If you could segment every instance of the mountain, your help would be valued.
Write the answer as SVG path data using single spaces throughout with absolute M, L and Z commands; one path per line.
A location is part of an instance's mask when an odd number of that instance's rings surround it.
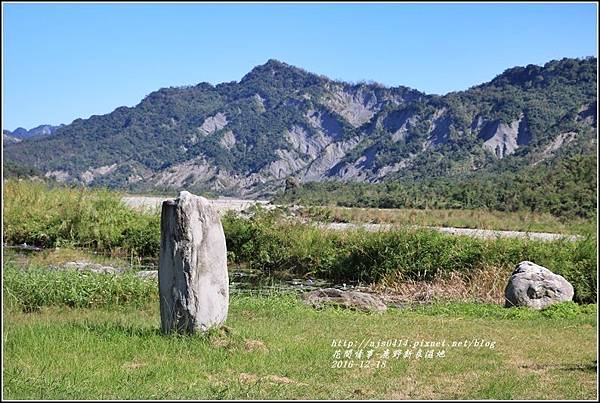
M 5 145 L 10 144 L 17 143 L 21 141 L 23 140 L 15 136 L 13 136 L 11 132 L 7 130 L 3 130 L 3 142 Z
M 70 125 L 59 127 L 52 136 L 4 145 L 4 160 L 38 169 L 57 180 L 133 190 L 183 189 L 199 192 L 210 190 L 223 195 L 268 195 L 283 187 L 286 179 L 293 176 L 302 183 L 314 181 L 344 181 L 377 182 L 406 178 L 454 177 L 477 172 L 515 171 L 568 155 L 596 153 L 597 88 L 596 83 L 597 58 L 589 57 L 584 59 L 565 59 L 548 62 L 543 66 L 532 65 L 511 68 L 487 83 L 442 96 L 430 95 L 405 87 L 388 87 L 373 83 L 349 83 L 333 80 L 275 60 L 256 67 L 239 81 L 212 85 L 204 82 L 194 86 L 164 88 L 150 94 L 134 107 L 120 107 L 111 113 L 73 121 Z
M 58 128 L 65 126 L 63 123 L 59 126 L 45 125 L 41 125 L 29 130 L 20 127 L 16 129 L 12 132 L 8 130 L 3 130 L 3 139 L 5 144 L 17 143 L 23 140 L 28 139 L 41 137 L 53 135 Z

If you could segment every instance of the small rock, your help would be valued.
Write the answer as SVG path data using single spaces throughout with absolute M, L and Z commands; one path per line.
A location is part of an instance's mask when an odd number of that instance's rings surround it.
M 384 302 L 378 297 L 367 293 L 355 291 L 345 291 L 333 288 L 326 288 L 308 292 L 301 295 L 304 302 L 309 304 L 316 308 L 321 308 L 325 305 L 329 304 L 351 309 L 366 311 L 385 311 L 387 308 Z
M 80 269 L 91 263 L 85 262 L 81 262 L 77 261 L 79 262 L 68 262 L 63 265 L 64 268 L 67 269 Z
M 520 306 L 524 306 L 536 309 L 542 309 L 547 307 L 552 304 L 572 300 L 574 293 L 573 286 L 562 276 L 554 273 L 546 268 L 529 261 L 523 261 L 518 264 L 511 276 L 505 290 L 505 307 Z
M 140 271 L 136 272 L 136 276 L 137 276 L 143 279 L 152 280 L 157 280 L 158 278 L 158 270 L 142 270 L 144 271 Z
M 104 266 L 100 264 L 87 262 L 83 261 L 76 261 L 72 262 L 68 262 L 63 265 L 61 269 L 70 270 L 75 270 L 79 272 L 89 272 L 97 274 L 109 274 L 114 275 L 121 274 L 123 270 L 109 266 Z
M 121 273 L 121 270 L 108 266 L 104 266 L 97 264 L 93 264 L 95 265 L 91 265 L 79 270 L 80 271 L 85 272 L 85 271 L 97 274 L 103 274 L 116 275 Z
M 43 249 L 39 247 L 33 246 L 26 243 L 25 243 L 18 245 L 8 245 L 4 243 L 3 246 L 5 248 L 15 249 L 19 250 L 28 251 L 42 251 Z

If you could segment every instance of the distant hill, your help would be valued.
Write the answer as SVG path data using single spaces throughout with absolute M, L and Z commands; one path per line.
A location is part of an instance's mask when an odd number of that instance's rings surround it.
M 54 135 L 33 138 L 14 132 L 10 136 L 32 139 L 11 144 L 5 141 L 4 158 L 12 163 L 32 167 L 57 180 L 132 190 L 186 189 L 197 192 L 209 190 L 225 195 L 265 196 L 283 188 L 287 177 L 296 177 L 300 183 L 329 181 L 378 183 L 399 180 L 454 178 L 481 173 L 493 178 L 496 173 L 514 172 L 573 155 L 596 155 L 597 90 L 596 81 L 597 58 L 551 60 L 543 66 L 532 65 L 510 68 L 489 82 L 461 91 L 442 96 L 430 95 L 403 86 L 390 88 L 372 83 L 348 83 L 333 80 L 275 60 L 256 67 L 239 81 L 213 85 L 206 83 L 186 87 L 164 88 L 150 94 L 134 107 L 120 107 L 109 114 L 80 119 L 51 131 Z
M 58 128 L 65 126 L 64 124 L 58 126 L 46 125 L 41 125 L 29 130 L 20 127 L 11 132 L 11 131 L 3 129 L 3 139 L 5 144 L 10 144 L 17 143 L 23 140 L 28 139 L 36 138 L 53 135 Z
M 13 136 L 11 132 L 7 130 L 3 130 L 3 143 L 4 145 L 16 143 L 17 143 L 23 140 L 14 136 Z

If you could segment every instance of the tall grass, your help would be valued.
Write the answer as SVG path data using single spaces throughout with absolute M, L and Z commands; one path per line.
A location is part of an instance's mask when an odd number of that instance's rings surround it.
M 158 288 L 156 282 L 143 279 L 130 272 L 117 275 L 108 275 L 96 273 L 59 270 L 49 270 L 44 267 L 32 265 L 25 267 L 21 267 L 11 262 L 5 262 L 3 266 L 2 283 L 4 298 L 4 307 L 7 312 L 35 312 L 45 307 L 98 308 L 114 308 L 120 306 L 127 306 L 135 308 L 143 308 L 158 302 Z M 442 315 L 446 314 L 476 317 L 487 317 L 499 319 L 531 319 L 544 317 L 553 318 L 576 318 L 577 316 L 590 314 L 595 317 L 597 304 L 580 305 L 570 301 L 550 306 L 541 311 L 531 310 L 523 307 L 509 310 L 503 309 L 500 304 L 486 303 L 479 304 L 450 302 L 420 305 L 406 305 L 403 310 L 431 315 Z M 256 304 L 269 307 L 273 312 L 286 312 L 291 307 L 303 306 L 295 293 L 285 294 L 276 293 L 268 296 L 232 293 L 233 306 L 242 302 L 250 308 L 259 308 Z
M 595 234 L 589 234 L 582 240 L 576 242 L 564 241 L 545 242 L 512 238 L 482 239 L 444 234 L 432 230 L 403 228 L 382 232 L 370 232 L 355 230 L 341 232 L 317 228 L 286 219 L 278 212 L 270 212 L 257 208 L 251 218 L 242 218 L 231 212 L 222 218 L 230 261 L 234 263 L 244 263 L 265 272 L 287 271 L 300 275 L 308 275 L 347 282 L 352 281 L 375 283 L 385 281 L 431 281 L 441 276 L 458 274 L 468 281 L 482 272 L 493 270 L 508 272 L 520 261 L 530 260 L 564 276 L 575 287 L 575 300 L 579 302 L 596 302 L 596 275 L 597 247 Z M 41 183 L 6 181 L 4 191 L 4 241 L 8 243 L 31 243 L 43 246 L 58 246 L 64 244 L 93 248 L 102 251 L 119 251 L 147 257 L 158 257 L 160 236 L 160 222 L 158 214 L 136 212 L 123 204 L 118 194 L 102 190 L 51 188 Z
M 53 247 L 66 245 L 90 248 L 104 252 L 115 252 L 119 250 L 141 256 L 157 256 L 160 240 L 160 225 L 159 216 L 155 214 L 147 214 L 134 211 L 123 204 L 120 194 L 100 189 L 91 190 L 84 187 L 73 188 L 63 187 L 51 187 L 42 182 L 8 180 L 4 182 L 4 208 L 3 212 L 4 224 L 4 242 L 15 244 L 26 243 L 44 247 Z
M 335 231 L 312 227 L 292 221 L 277 219 L 274 213 L 257 211 L 251 219 L 240 218 L 230 213 L 225 218 L 228 250 L 233 261 L 247 263 L 252 268 L 270 272 L 279 270 L 341 281 L 355 281 L 375 283 L 392 279 L 399 281 L 431 281 L 445 275 L 458 274 L 468 281 L 483 272 L 494 270 L 509 273 L 520 261 L 529 260 L 546 267 L 563 276 L 574 285 L 576 302 L 594 302 L 596 298 L 596 265 L 597 257 L 596 236 L 590 235 L 577 242 L 562 240 L 547 242 L 514 238 L 482 239 L 444 234 L 433 230 L 409 228 L 398 228 L 390 231 L 372 232 L 361 230 Z
M 4 303 L 9 308 L 16 308 L 25 312 L 32 312 L 46 306 L 67 306 L 77 308 L 94 308 L 127 304 L 140 307 L 157 300 L 158 294 L 156 282 L 143 280 L 131 273 L 125 273 L 118 275 L 105 275 L 93 273 L 83 273 L 75 271 L 52 270 L 42 267 L 31 266 L 27 268 L 18 267 L 9 262 L 3 265 L 3 281 Z

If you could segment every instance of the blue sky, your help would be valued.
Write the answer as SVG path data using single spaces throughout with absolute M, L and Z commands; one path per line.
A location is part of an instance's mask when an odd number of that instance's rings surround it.
M 403 4 L 399 3 L 243 4 L 78 4 L 8 3 L 3 5 L 3 103 L 3 128 L 13 130 L 19 126 L 30 128 L 43 123 L 58 124 L 109 112 L 122 105 L 133 106 L 149 93 L 162 87 L 194 84 L 205 81 L 213 84 L 239 80 L 255 66 L 274 58 L 332 78 L 350 81 L 373 80 L 389 86 L 405 85 L 429 93 L 444 94 L 488 81 L 506 69 L 517 65 L 542 64 L 554 58 L 597 56 L 597 7 L 594 3 L 580 4 Z

